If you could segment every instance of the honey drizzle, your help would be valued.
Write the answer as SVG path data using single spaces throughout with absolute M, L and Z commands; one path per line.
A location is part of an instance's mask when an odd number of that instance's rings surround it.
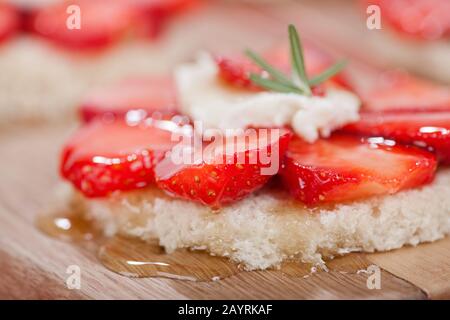
M 124 276 L 141 278 L 150 277 L 157 277 L 193 281 L 216 281 L 233 275 L 243 271 L 238 265 L 225 258 L 210 255 L 203 251 L 177 250 L 173 253 L 167 254 L 157 241 L 147 242 L 119 235 L 108 238 L 104 237 L 100 228 L 95 225 L 94 221 L 86 216 L 83 211 L 78 209 L 73 211 L 68 210 L 54 211 L 38 217 L 36 224 L 39 229 L 48 235 L 57 239 L 71 242 L 86 248 L 94 248 L 101 263 L 108 269 Z M 308 276 L 311 267 L 292 262 L 287 262 L 278 270 L 269 270 L 282 275 L 295 278 Z
M 51 237 L 61 240 L 73 242 L 80 242 L 93 240 L 101 237 L 101 230 L 95 226 L 92 220 L 81 214 L 74 212 L 66 212 L 64 211 L 56 214 L 45 214 L 38 217 L 36 224 L 39 229 Z
M 196 251 L 178 250 L 170 254 L 166 254 L 163 248 L 159 246 L 156 240 L 152 243 L 145 242 L 118 236 L 113 238 L 100 248 L 99 253 L 99 257 L 104 266 L 111 270 L 126 276 L 137 277 L 163 277 L 182 280 L 199 281 L 213 281 L 225 278 L 235 274 L 240 271 L 237 265 L 226 260 L 220 257 L 214 257 L 204 252 Z

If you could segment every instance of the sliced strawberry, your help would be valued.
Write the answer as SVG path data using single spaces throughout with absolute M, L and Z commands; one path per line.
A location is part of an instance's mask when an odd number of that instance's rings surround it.
M 154 126 L 142 124 L 131 127 L 122 121 L 116 121 L 112 123 L 107 123 L 99 121 L 95 121 L 80 128 L 66 145 L 62 153 L 61 170 L 61 175 L 70 181 L 87 197 L 98 197 L 105 196 L 117 190 L 131 190 L 145 187 L 154 181 L 154 173 L 153 169 L 156 162 L 162 158 L 167 150 L 174 144 L 171 140 L 171 132 Z
M 76 1 L 57 3 L 53 5 L 45 7 L 37 11 L 34 16 L 31 27 L 36 33 L 64 47 L 79 49 L 88 49 L 101 48 L 114 42 L 124 35 L 132 25 L 135 12 L 129 5 L 121 1 L 99 0 L 76 0 Z M 74 12 L 68 10 L 69 6 L 78 6 L 80 9 L 80 29 L 72 28 L 72 19 L 69 19 Z M 71 28 L 67 27 L 69 22 Z
M 365 90 L 359 90 L 356 85 L 355 89 L 360 96 L 364 105 L 364 110 L 369 111 L 392 111 L 413 110 L 417 111 L 450 110 L 450 88 L 445 86 L 441 86 L 412 76 L 401 72 L 391 71 L 379 75 L 378 79 Z
M 97 117 L 109 116 L 112 115 L 119 118 L 127 115 L 129 111 L 133 111 L 131 115 L 137 115 L 141 118 L 151 116 L 166 119 L 170 118 L 177 113 L 175 94 L 175 89 L 172 80 L 169 78 L 146 77 L 148 78 L 130 78 L 113 85 L 98 89 L 96 89 L 89 93 L 82 103 L 80 109 L 80 116 L 86 123 Z
M 362 2 L 366 5 L 374 4 L 380 7 L 383 19 L 395 29 L 403 34 L 422 39 L 431 40 L 442 38 L 450 35 L 450 2 L 447 0 L 365 0 Z
M 433 154 L 416 148 L 397 145 L 392 141 L 388 141 L 381 138 L 364 141 L 356 137 L 341 135 L 335 135 L 328 139 L 317 140 L 313 145 L 298 139 L 291 141 L 286 157 L 284 166 L 280 173 L 284 184 L 294 197 L 309 205 L 334 202 L 343 202 L 371 196 L 395 193 L 404 189 L 416 187 L 432 181 L 436 168 L 436 160 Z
M 215 59 L 219 69 L 219 77 L 227 83 L 231 85 L 239 88 L 243 88 L 251 90 L 261 90 L 261 88 L 253 83 L 250 79 L 250 73 L 261 73 L 261 69 L 247 59 L 243 57 L 236 57 L 234 58 L 218 56 Z
M 252 83 L 249 77 L 251 73 L 261 74 L 262 70 L 246 57 L 242 56 L 230 57 L 218 56 L 215 58 L 219 69 L 219 76 L 227 83 L 236 87 L 252 90 L 260 90 L 259 87 Z M 325 53 L 312 45 L 308 44 L 304 46 L 304 51 L 306 67 L 309 77 L 317 75 L 332 65 L 333 60 Z M 290 61 L 289 48 L 286 46 L 279 46 L 267 52 L 262 56 L 272 65 L 288 74 L 291 72 L 290 67 Z M 342 86 L 350 87 L 344 75 L 341 73 L 331 78 L 334 82 Z
M 20 26 L 20 18 L 19 14 L 16 9 L 12 6 L 5 3 L 0 3 L 0 42 L 8 38 L 16 32 L 17 32 Z
M 240 199 L 263 186 L 279 170 L 281 161 L 292 133 L 285 129 L 262 129 L 253 137 L 257 140 L 241 144 L 238 139 L 228 141 L 224 144 L 217 144 L 213 142 L 204 148 L 203 157 L 195 158 L 190 160 L 198 159 L 189 163 L 185 161 L 175 161 L 173 156 L 169 156 L 157 164 L 155 168 L 155 174 L 158 186 L 175 196 L 194 201 L 216 208 Z M 267 155 L 272 161 L 265 161 L 261 156 Z M 229 151 L 224 156 L 224 145 Z M 263 133 L 269 133 L 269 138 Z
M 398 142 L 409 144 L 413 144 L 434 151 L 437 155 L 439 160 L 450 165 L 450 109 L 449 111 L 427 112 L 405 112 L 375 113 L 365 112 L 361 114 L 361 120 L 355 123 L 346 126 L 343 130 L 346 132 L 363 136 L 374 137 L 378 136 L 392 139 Z

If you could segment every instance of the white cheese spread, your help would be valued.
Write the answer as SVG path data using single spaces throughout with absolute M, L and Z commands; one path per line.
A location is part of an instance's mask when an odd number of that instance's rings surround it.
M 328 137 L 332 131 L 344 125 L 359 120 L 360 100 L 353 94 L 344 90 L 328 88 L 323 97 L 315 96 L 310 97 L 293 93 L 261 92 L 252 92 L 233 88 L 225 84 L 218 76 L 218 69 L 212 57 L 206 53 L 201 53 L 195 63 L 182 65 L 175 70 L 175 79 L 179 95 L 182 111 L 196 121 L 201 121 L 204 127 L 225 129 L 240 129 L 251 125 L 268 127 L 290 125 L 297 135 L 309 142 L 313 142 L 320 137 Z

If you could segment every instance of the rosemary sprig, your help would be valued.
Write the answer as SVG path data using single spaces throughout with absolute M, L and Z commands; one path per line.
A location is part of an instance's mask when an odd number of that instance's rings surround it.
M 347 62 L 344 60 L 338 62 L 334 65 L 324 71 L 320 74 L 314 77 L 308 81 L 308 82 L 310 86 L 314 86 L 319 84 L 323 82 L 337 74 L 346 66 Z
M 290 77 L 269 64 L 266 60 L 251 50 L 246 50 L 246 55 L 257 65 L 265 71 L 266 71 L 270 78 L 266 78 L 254 73 L 250 74 L 250 80 L 255 84 L 261 87 L 275 92 L 294 93 L 310 96 L 312 95 L 311 87 L 320 84 L 340 72 L 345 67 L 346 63 L 344 60 L 337 63 L 311 79 L 309 79 L 306 71 L 302 45 L 297 31 L 294 25 L 289 25 L 288 31 L 289 33 L 290 49 L 292 69 L 293 75 Z
M 269 63 L 265 61 L 262 57 L 255 53 L 250 50 L 246 50 L 246 55 L 252 59 L 254 63 L 264 70 L 277 81 L 284 84 L 289 84 L 290 80 L 281 72 L 272 67 Z
M 291 62 L 293 69 L 293 78 L 298 77 L 297 81 L 299 85 L 304 91 L 306 95 L 311 96 L 311 90 L 308 83 L 308 78 L 306 72 L 305 66 L 302 46 L 296 29 L 293 25 L 289 25 L 288 29 L 289 35 L 290 44 L 291 52 Z
M 262 76 L 255 74 L 251 74 L 250 77 L 251 81 L 259 86 L 267 88 L 273 91 L 281 92 L 286 93 L 294 92 L 296 93 L 303 94 L 303 92 L 297 88 L 289 84 L 286 84 L 278 82 L 268 79 L 262 77 Z

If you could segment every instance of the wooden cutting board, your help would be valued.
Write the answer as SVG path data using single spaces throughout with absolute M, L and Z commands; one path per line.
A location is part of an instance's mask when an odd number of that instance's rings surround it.
M 0 298 L 15 298 L 64 299 L 68 298 L 107 299 L 127 298 L 136 299 L 183 299 L 187 298 L 204 299 L 305 299 L 328 298 L 371 299 L 376 298 L 401 299 L 450 298 L 450 239 L 380 254 L 352 254 L 329 262 L 329 272 L 319 271 L 306 276 L 295 278 L 270 271 L 244 272 L 216 282 L 192 282 L 157 278 L 135 279 L 118 275 L 104 268 L 93 253 L 68 243 L 50 238 L 40 232 L 34 225 L 36 216 L 54 196 L 54 189 L 58 182 L 57 169 L 58 150 L 74 125 L 52 127 L 16 128 L 0 134 L 0 271 Z M 66 286 L 66 268 L 71 265 L 78 265 L 81 269 L 81 290 L 69 290 Z M 368 274 L 363 271 L 373 264 L 381 267 L 381 289 L 368 290 L 367 285 Z
M 58 183 L 57 164 L 60 146 L 73 129 L 74 124 L 67 123 L 59 125 L 18 127 L 0 130 L 0 273 L 0 298 L 45 299 L 116 299 L 120 298 L 143 299 L 313 299 L 321 298 L 338 299 L 344 298 L 355 299 L 405 299 L 450 298 L 450 239 L 380 254 L 354 254 L 336 259 L 329 264 L 329 272 L 318 272 L 295 278 L 270 271 L 244 272 L 216 282 L 190 282 L 158 278 L 134 279 L 121 276 L 106 269 L 99 263 L 95 254 L 70 244 L 50 238 L 40 232 L 34 225 L 36 216 L 54 197 L 55 187 Z M 266 45 L 275 39 L 284 39 L 288 13 L 295 14 L 304 9 L 303 4 L 286 4 L 287 11 L 256 8 L 251 5 L 238 7 L 223 3 L 218 6 L 213 5 L 181 18 L 178 23 L 170 27 L 171 41 L 179 44 L 172 47 L 180 59 L 190 57 L 199 48 L 205 48 L 231 51 L 248 46 L 253 48 Z M 66 287 L 67 269 L 69 265 L 78 265 L 81 269 L 81 290 L 71 290 Z M 381 289 L 367 289 L 368 274 L 364 272 L 371 264 L 381 267 Z M 192 32 L 182 32 L 182 27 L 189 25 Z M 317 35 L 306 30 L 303 34 Z

